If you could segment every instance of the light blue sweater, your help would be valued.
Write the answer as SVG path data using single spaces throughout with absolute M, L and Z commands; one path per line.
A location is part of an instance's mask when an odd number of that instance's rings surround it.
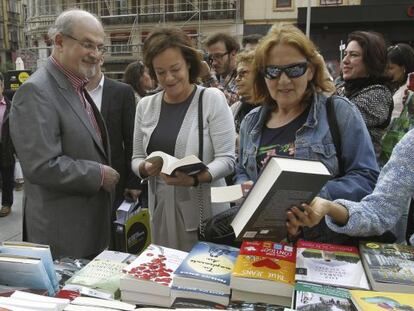
M 414 194 L 414 167 L 413 163 L 414 147 L 414 130 L 410 130 L 395 147 L 389 160 L 382 170 L 373 193 L 363 198 L 361 202 L 355 202 L 344 200 L 336 200 L 335 202 L 347 207 L 349 214 L 349 219 L 347 224 L 343 226 L 336 225 L 329 216 L 326 216 L 326 222 L 330 229 L 334 231 L 352 236 L 362 237 L 367 236 L 380 235 L 389 230 L 395 232 L 395 226 L 400 219 L 407 206 L 407 202 Z

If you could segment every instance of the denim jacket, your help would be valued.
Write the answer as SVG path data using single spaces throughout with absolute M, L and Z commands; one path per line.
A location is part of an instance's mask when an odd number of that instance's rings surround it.
M 379 174 L 379 170 L 372 142 L 365 124 L 357 107 L 344 97 L 334 96 L 333 102 L 341 140 L 342 155 L 341 157 L 344 169 L 344 175 L 336 177 L 327 182 L 319 194 L 320 197 L 332 200 L 341 198 L 353 201 L 359 201 L 364 197 L 372 192 Z M 319 160 L 324 163 L 333 176 L 337 176 L 339 172 L 338 159 L 328 123 L 326 105 L 326 96 L 320 93 L 315 93 L 306 122 L 296 133 L 295 144 L 295 158 Z M 262 106 L 251 111 L 242 122 L 240 130 L 240 141 L 239 158 L 236 166 L 235 183 L 242 183 L 249 180 L 256 181 L 258 176 L 256 157 L 260 142 L 262 130 L 268 113 L 268 108 Z M 321 224 L 313 228 L 304 228 L 305 238 L 321 242 L 342 243 L 348 243 L 349 237 L 344 236 L 340 237 L 328 228 L 321 220 Z

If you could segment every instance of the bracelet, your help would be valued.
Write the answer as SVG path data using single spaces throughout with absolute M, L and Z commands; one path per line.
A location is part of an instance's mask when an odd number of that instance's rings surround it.
M 199 184 L 199 180 L 197 176 L 198 175 L 192 175 L 193 180 L 193 184 L 192 187 L 197 187 Z

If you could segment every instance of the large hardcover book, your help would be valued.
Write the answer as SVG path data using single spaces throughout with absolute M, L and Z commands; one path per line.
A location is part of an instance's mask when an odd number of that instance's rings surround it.
M 59 291 L 59 284 L 54 266 L 50 248 L 48 245 L 44 245 L 25 242 L 4 241 L 0 246 L 0 253 L 25 256 L 32 257 L 37 257 L 41 259 L 44 265 L 55 291 Z
M 162 165 L 161 172 L 168 175 L 174 176 L 176 171 L 180 171 L 190 175 L 196 174 L 202 170 L 206 169 L 207 167 L 199 158 L 194 155 L 190 155 L 185 157 L 181 159 L 178 159 L 168 154 L 161 151 L 154 151 L 144 160 L 153 163 L 159 163 Z
M 298 206 L 302 203 L 311 201 L 319 193 L 321 189 L 330 178 L 330 173 L 322 162 L 310 160 L 302 160 L 291 158 L 272 157 L 270 158 L 253 187 L 248 194 L 231 224 L 234 230 L 237 239 L 269 240 L 279 242 L 287 236 L 286 223 L 286 211 L 294 205 Z
M 295 247 L 288 245 L 281 244 L 268 241 L 243 241 L 231 278 L 231 288 L 244 291 L 279 296 L 288 297 L 292 296 L 295 279 L 295 270 L 296 252 Z
M 17 286 L 26 287 L 32 289 L 43 290 L 43 289 L 47 290 L 49 295 L 52 296 L 56 293 L 43 263 L 41 259 L 37 257 L 29 257 L 17 255 L 5 254 L 0 254 L 0 284 L 11 286 Z
M 164 296 L 155 294 L 157 293 L 150 294 L 146 293 L 142 293 L 134 291 L 126 291 L 122 290 L 121 293 L 121 301 L 136 305 L 147 306 L 148 306 L 171 307 L 171 297 L 169 296 Z
M 105 250 L 80 270 L 73 275 L 65 284 L 65 289 L 71 289 L 76 288 L 76 286 L 84 287 L 100 293 L 107 294 L 108 298 L 115 299 L 120 298 L 119 286 L 120 288 L 120 278 L 123 274 L 122 269 L 126 267 L 136 256 L 130 254 Z
M 362 242 L 360 245 L 360 252 L 362 259 L 368 278 L 373 289 L 379 291 L 386 291 L 406 293 L 414 293 L 414 247 L 412 246 L 395 244 L 386 244 L 374 242 Z
M 414 293 L 409 294 L 407 293 L 381 292 L 374 291 L 350 290 L 351 299 L 358 311 L 373 311 L 396 310 L 405 310 L 407 311 L 414 310 Z
M 188 255 L 177 269 L 173 281 L 173 286 L 196 288 L 213 291 L 218 291 L 226 294 L 230 294 L 230 279 L 239 250 L 238 248 L 206 242 L 198 242 L 193 247 Z
M 229 302 L 230 295 L 226 293 L 220 292 L 222 291 L 206 290 L 202 289 L 193 287 L 194 288 L 175 286 L 173 285 L 171 289 L 171 298 L 173 302 L 178 298 L 192 298 L 209 301 L 215 303 L 216 303 L 228 306 Z
M 355 309 L 350 298 L 349 290 L 325 285 L 298 282 L 295 286 L 294 295 L 292 305 L 295 310 L 302 311 L 320 310 L 327 311 L 331 310 L 334 311 L 355 311 Z
M 338 245 L 299 240 L 297 246 L 296 269 L 296 281 L 302 281 L 341 287 L 359 289 L 370 289 L 359 254 L 358 248 L 351 246 Z
M 275 294 L 268 294 L 255 292 L 232 289 L 231 300 L 234 302 L 243 302 L 257 304 L 268 304 L 282 306 L 290 306 L 292 298 L 284 296 L 279 296 Z
M 121 291 L 133 291 L 151 294 L 155 293 L 162 296 L 170 296 L 170 293 L 172 282 L 174 272 L 189 253 L 153 244 L 150 244 L 147 249 L 142 252 L 133 262 L 123 269 L 124 275 L 121 277 L 120 284 Z

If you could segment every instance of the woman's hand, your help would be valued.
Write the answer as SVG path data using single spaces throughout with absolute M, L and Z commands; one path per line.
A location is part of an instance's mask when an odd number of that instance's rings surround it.
M 141 176 L 147 177 L 150 176 L 157 176 L 160 174 L 162 166 L 162 162 L 161 161 L 159 162 L 151 163 L 147 161 L 145 161 L 141 163 L 139 168 Z

